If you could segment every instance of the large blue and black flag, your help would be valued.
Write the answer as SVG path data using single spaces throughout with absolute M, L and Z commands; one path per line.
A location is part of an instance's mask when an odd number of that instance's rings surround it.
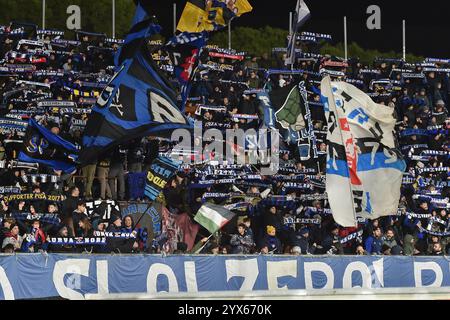
M 204 31 L 205 32 L 195 33 L 184 32 L 173 37 L 166 45 L 166 50 L 168 51 L 174 70 L 174 74 L 180 84 L 182 102 L 180 109 L 184 111 L 186 102 L 190 92 L 194 75 L 199 63 L 199 59 L 203 48 L 205 46 L 208 39 L 208 33 Z
M 169 81 L 159 70 L 152 59 L 146 44 L 149 37 L 160 32 L 161 27 L 153 22 L 144 4 L 148 4 L 148 1 L 140 0 L 138 4 L 133 26 L 120 51 L 116 60 L 120 65 L 116 74 L 100 96 L 89 118 L 83 137 L 83 146 L 79 159 L 81 165 L 92 163 L 96 161 L 98 157 L 113 147 L 127 142 L 133 139 L 149 135 L 169 137 L 172 131 L 180 128 L 191 129 L 192 127 L 177 106 L 175 92 Z
M 46 128 L 38 124 L 35 119 L 30 119 L 24 140 L 23 148 L 19 154 L 18 159 L 20 161 L 31 163 L 38 163 L 49 167 L 55 170 L 60 170 L 66 173 L 73 173 L 76 169 L 76 162 L 78 155 L 79 147 L 55 134 Z

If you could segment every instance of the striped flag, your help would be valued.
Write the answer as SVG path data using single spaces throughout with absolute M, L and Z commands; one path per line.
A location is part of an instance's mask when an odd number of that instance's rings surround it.
M 331 82 L 329 77 L 325 77 L 321 83 L 321 94 L 328 126 L 328 131 L 327 135 L 328 147 L 326 181 L 326 189 L 334 220 L 342 226 L 347 227 L 357 226 L 357 217 L 373 220 L 377 218 L 396 214 L 399 204 L 401 184 L 406 165 L 400 152 L 396 148 L 394 108 L 388 106 L 377 104 L 365 93 L 350 84 L 343 82 Z
M 205 203 L 199 210 L 194 218 L 194 220 L 207 229 L 209 232 L 214 233 L 220 229 L 224 226 L 233 218 L 235 214 L 231 211 L 227 209 L 222 206 L 216 205 L 209 203 Z
M 169 180 L 173 177 L 178 170 L 181 164 L 181 161 L 176 161 L 170 158 L 160 156 L 153 161 L 151 165 L 150 169 L 147 174 L 146 183 L 144 191 L 145 196 L 149 198 L 151 201 L 155 201 L 166 185 Z
M 309 19 L 310 15 L 310 11 L 306 4 L 303 0 L 298 0 L 296 10 L 295 18 L 293 22 L 293 32 L 290 36 L 287 53 L 287 58 L 285 61 L 285 65 L 290 65 L 294 64 L 295 60 L 295 46 L 297 34 L 298 29 Z

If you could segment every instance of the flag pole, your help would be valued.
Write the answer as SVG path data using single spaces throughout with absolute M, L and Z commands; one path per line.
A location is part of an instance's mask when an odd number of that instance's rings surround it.
M 232 19 L 231 19 L 228 24 L 228 49 L 231 50 L 232 48 L 231 32 L 231 23 Z
M 135 223 L 133 231 L 135 231 L 137 227 L 137 226 L 142 219 L 147 213 L 151 207 L 152 207 L 153 203 L 151 200 L 148 204 L 147 208 L 146 209 L 137 222 Z
M 176 21 L 177 23 L 177 4 L 175 3 L 173 3 L 173 31 L 174 35 L 176 34 L 177 26 Z
M 205 242 L 203 246 L 196 250 L 197 251 L 193 253 L 196 254 L 197 254 L 201 252 L 207 244 L 212 236 L 215 234 L 213 233 L 211 234 L 210 235 Z
M 404 19 L 402 23 L 403 25 L 403 61 L 406 61 L 406 22 Z
M 115 10 L 116 5 L 115 0 L 112 0 L 112 38 L 115 39 L 115 23 L 116 25 L 115 16 Z
M 295 41 L 293 42 L 294 52 L 294 57 L 295 55 L 295 43 L 296 39 L 292 40 L 293 39 L 291 38 L 295 36 L 293 30 L 293 12 L 289 12 L 289 31 L 290 41 Z M 294 68 L 293 57 L 291 57 L 291 70 L 295 69 Z
M 293 13 L 291 12 L 289 12 L 289 35 L 292 36 L 293 32 Z
M 347 31 L 347 18 L 348 17 L 344 16 L 344 46 L 345 56 L 345 60 L 348 60 L 348 48 Z
M 46 6 L 46 0 L 42 0 L 42 29 L 45 29 L 45 19 L 46 17 L 45 18 L 46 12 L 45 13 Z

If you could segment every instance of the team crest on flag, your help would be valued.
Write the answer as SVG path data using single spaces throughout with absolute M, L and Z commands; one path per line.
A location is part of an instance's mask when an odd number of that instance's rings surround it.
M 226 0 L 189 0 L 186 4 L 176 30 L 183 32 L 193 32 L 212 31 L 220 29 L 226 26 L 232 19 L 248 12 L 251 12 L 253 8 L 247 0 L 228 1 Z

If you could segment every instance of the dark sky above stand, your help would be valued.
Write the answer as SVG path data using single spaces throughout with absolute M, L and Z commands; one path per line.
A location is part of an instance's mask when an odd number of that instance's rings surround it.
M 423 2 L 402 0 L 305 0 L 311 11 L 312 16 L 302 29 L 304 31 L 327 33 L 333 35 L 333 43 L 343 42 L 343 17 L 347 15 L 348 27 L 348 38 L 349 42 L 355 41 L 365 49 L 377 49 L 381 51 L 391 51 L 402 52 L 402 20 L 406 19 L 406 28 L 407 52 L 428 57 L 450 58 L 450 2 L 445 0 L 428 0 Z M 233 26 L 263 27 L 267 25 L 285 29 L 289 29 L 289 12 L 295 10 L 296 0 L 249 0 L 254 8 L 253 12 L 249 13 L 234 21 Z M 178 6 L 178 19 L 187 0 L 154 0 L 155 10 L 162 25 L 166 32 L 171 32 L 173 23 L 172 3 L 176 2 Z M 366 12 L 368 6 L 373 4 L 380 6 L 381 10 L 381 30 L 369 30 L 366 26 L 366 21 L 369 16 Z

